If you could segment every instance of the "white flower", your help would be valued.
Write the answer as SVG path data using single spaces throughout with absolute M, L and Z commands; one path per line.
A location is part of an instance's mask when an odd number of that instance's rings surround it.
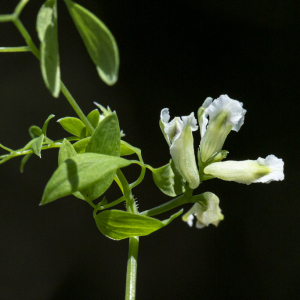
M 197 188 L 200 184 L 200 180 L 196 163 L 194 151 L 193 139 L 192 132 L 198 129 L 197 122 L 194 116 L 194 113 L 192 113 L 188 116 L 179 117 L 175 117 L 172 121 L 169 122 L 170 117 L 168 108 L 166 108 L 161 111 L 161 122 L 166 139 L 170 147 L 170 153 L 177 169 L 185 180 L 189 183 L 189 187 L 193 189 Z
M 201 124 L 201 135 L 202 139 L 200 144 L 200 148 L 201 158 L 204 163 L 213 155 L 218 152 L 222 150 L 223 145 L 227 136 L 231 130 L 238 131 L 243 124 L 246 111 L 243 107 L 243 103 L 236 100 L 231 99 L 226 95 L 221 95 L 219 98 L 213 101 L 209 100 L 212 98 L 207 98 L 203 104 L 204 111 L 201 116 L 202 119 Z M 208 104 L 207 108 L 204 106 Z M 207 129 L 206 126 L 207 122 L 208 124 Z M 207 121 L 209 116 L 209 122 Z
M 204 174 L 209 174 L 215 177 L 228 181 L 236 181 L 234 182 L 249 184 L 258 182 L 267 183 L 274 181 L 280 181 L 284 179 L 284 175 L 283 170 L 284 163 L 282 159 L 280 159 L 273 155 L 268 155 L 265 159 L 259 158 L 256 160 L 234 161 L 217 162 L 209 165 L 204 169 Z
M 187 222 L 191 228 L 193 224 L 194 215 L 197 219 L 196 226 L 198 228 L 202 228 L 211 224 L 218 226 L 219 222 L 224 219 L 224 217 L 219 206 L 219 198 L 215 194 L 208 192 L 199 195 L 195 197 L 201 197 L 201 200 L 195 203 L 192 207 L 187 213 L 183 215 L 182 219 Z

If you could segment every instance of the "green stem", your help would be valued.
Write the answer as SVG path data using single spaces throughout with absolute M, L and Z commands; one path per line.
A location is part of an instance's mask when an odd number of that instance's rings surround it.
M 29 1 L 30 0 L 21 0 L 17 6 L 16 7 L 14 11 L 14 14 L 18 17 L 25 6 Z
M 137 268 L 138 249 L 139 245 L 139 237 L 130 237 L 129 240 L 129 247 L 126 278 L 126 283 L 125 300 L 134 300 L 135 298 L 136 290 Z M 138 210 L 132 194 L 131 192 L 131 188 L 128 183 L 124 175 L 120 169 L 117 170 L 117 175 L 123 187 L 124 192 L 124 196 L 126 200 L 127 211 L 133 213 L 138 214 Z
M 130 184 L 130 189 L 132 189 L 141 183 L 144 178 L 146 170 L 146 166 L 141 166 L 141 172 L 139 178 L 134 182 Z M 138 156 L 140 162 L 144 165 L 144 163 L 141 153 L 141 151 L 136 151 L 136 153 Z
M 91 124 L 85 115 L 82 111 L 73 97 L 66 87 L 62 81 L 61 80 L 61 85 L 60 87 L 62 92 L 65 96 L 74 110 L 85 125 L 87 125 L 89 129 L 90 129 L 92 133 L 94 130 L 93 126 Z
M 9 14 L 5 15 L 0 15 L 0 22 L 10 22 L 14 20 L 15 16 L 12 14 L 8 15 Z
M 0 52 L 26 52 L 31 51 L 29 47 L 27 46 L 21 46 L 19 47 L 0 47 Z
M 174 199 L 159 206 L 146 211 L 140 213 L 140 215 L 147 216 L 152 216 L 160 214 L 165 212 L 182 205 L 187 203 L 191 202 L 191 195 L 184 194 Z
M 129 239 L 129 249 L 127 267 L 126 281 L 126 285 L 125 300 L 135 300 L 136 290 L 137 268 L 138 249 L 139 245 L 139 238 L 137 237 L 132 237 L 130 238 Z
M 84 114 L 71 94 L 61 80 L 61 84 L 60 88 L 62 92 L 74 110 L 85 125 L 93 132 L 94 130 L 93 126 L 91 124 Z M 22 23 L 19 18 L 15 18 L 13 21 L 15 25 L 20 32 L 23 37 L 24 38 L 32 53 L 40 60 L 40 52 L 33 42 L 28 32 Z

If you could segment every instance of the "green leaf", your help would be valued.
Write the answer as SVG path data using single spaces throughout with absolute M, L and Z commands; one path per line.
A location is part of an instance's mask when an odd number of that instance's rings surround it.
M 130 155 L 136 153 L 137 148 L 136 148 L 132 146 L 128 143 L 124 141 L 121 140 L 120 147 L 120 156 L 125 156 Z
M 29 133 L 32 139 L 38 138 L 42 133 L 43 133 L 41 128 L 37 126 L 34 125 L 29 128 Z
M 67 6 L 70 14 L 83 41 L 92 60 L 96 66 L 100 78 L 108 85 L 112 85 L 118 80 L 119 58 L 118 47 L 112 34 L 102 21 L 101 21 L 92 13 L 83 7 L 69 0 L 64 0 Z
M 87 118 L 93 127 L 96 128 L 98 126 L 100 119 L 100 114 L 98 110 L 99 109 L 96 109 L 92 111 L 88 114 Z M 89 137 L 92 133 L 90 129 L 88 127 L 87 134 Z
M 34 154 L 35 154 L 40 157 L 41 157 L 41 150 L 43 143 L 44 138 L 44 134 L 40 135 L 40 137 L 36 138 L 31 147 L 32 150 Z
M 58 165 L 60 166 L 63 162 L 69 158 L 74 156 L 78 154 L 77 153 L 73 146 L 68 140 L 64 139 L 60 148 L 58 158 Z M 85 200 L 86 200 L 84 192 L 83 193 L 76 191 L 78 192 L 73 193 L 74 196 L 80 199 Z
M 75 143 L 73 145 L 74 148 L 78 154 L 80 153 L 84 153 L 86 150 L 87 145 L 90 139 L 90 137 L 89 137 L 82 139 Z
M 92 185 L 96 182 L 101 180 L 101 188 L 103 193 L 107 190 L 113 181 L 114 175 L 117 169 L 125 167 L 131 164 L 131 162 L 122 158 L 94 153 L 85 153 L 81 154 L 78 154 L 68 159 L 59 166 L 50 179 L 45 188 L 41 204 L 45 204 L 78 191 L 84 190 Z
M 84 124 L 80 119 L 73 117 L 66 117 L 58 120 L 57 122 L 59 122 L 62 127 L 68 132 L 74 135 L 82 138 L 85 137 L 86 129 L 85 125 Z
M 96 128 L 91 137 L 86 148 L 86 152 L 90 152 L 109 155 L 116 156 L 120 156 L 120 131 L 119 124 L 117 116 L 115 112 L 114 112 L 103 119 Z
M 183 183 L 184 182 L 182 177 L 177 170 L 172 159 L 170 159 L 170 162 L 166 165 L 156 169 L 151 169 L 152 171 L 154 181 L 158 188 L 165 194 L 169 196 L 174 197 L 181 194 L 185 192 L 185 189 Z
M 60 148 L 58 158 L 58 165 L 60 166 L 64 161 L 73 156 L 77 155 L 77 153 L 73 146 L 72 145 L 68 140 L 64 139 Z
M 149 217 L 118 210 L 109 210 L 102 212 L 94 217 L 98 228 L 101 232 L 101 233 L 110 238 L 115 240 L 119 240 L 135 236 L 143 236 L 148 235 L 157 230 L 167 225 L 182 213 L 183 209 L 177 213 L 173 215 L 168 219 L 163 221 L 160 221 L 154 218 Z
M 40 41 L 41 41 L 40 48 L 40 56 L 42 76 L 47 87 L 53 96 L 57 98 L 59 96 L 60 88 L 60 78 L 59 55 L 58 47 L 57 26 L 57 5 L 56 0 L 47 0 L 42 6 L 38 13 L 36 27 Z
M 25 155 L 22 159 L 20 167 L 20 172 L 22 173 L 24 172 L 24 168 L 26 163 L 30 157 L 31 157 L 33 153 L 28 153 L 30 154 Z
M 45 122 L 42 129 L 42 133 L 46 136 L 46 133 L 49 121 L 56 116 L 52 114 L 50 115 L 49 116 Z
M 90 152 L 109 155 L 116 156 L 120 156 L 120 131 L 118 119 L 115 112 L 114 112 L 101 121 L 96 128 L 91 136 L 85 151 Z M 96 183 L 85 191 L 86 193 L 91 200 L 93 200 L 97 198 L 103 194 L 102 184 L 101 181 Z M 111 172 L 109 179 L 112 183 L 117 170 L 113 171 L 115 172 Z

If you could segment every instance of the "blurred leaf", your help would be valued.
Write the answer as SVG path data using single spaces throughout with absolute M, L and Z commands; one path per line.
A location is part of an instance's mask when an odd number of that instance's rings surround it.
M 42 129 L 42 133 L 46 136 L 46 133 L 49 121 L 56 116 L 52 114 L 50 115 L 49 116 L 45 122 Z
M 143 236 L 148 235 L 153 232 L 167 225 L 182 213 L 183 209 L 182 208 L 179 212 L 173 215 L 169 219 L 162 221 L 160 221 L 154 218 L 149 217 L 118 210 L 109 210 L 102 212 L 94 217 L 98 228 L 101 232 L 101 233 L 110 238 L 115 240 L 119 240 L 135 236 Z
M 70 14 L 85 45 L 89 54 L 97 69 L 99 75 L 104 82 L 109 85 L 113 85 L 118 79 L 119 59 L 118 47 L 112 34 L 102 21 L 101 21 L 92 13 L 80 5 L 69 0 L 64 0 L 67 6 Z
M 32 139 L 38 138 L 42 133 L 43 133 L 41 128 L 37 126 L 34 125 L 29 128 L 29 133 Z
M 117 169 L 130 165 L 131 161 L 126 160 L 122 158 L 94 153 L 84 153 L 82 154 L 78 154 L 68 159 L 59 166 L 50 179 L 45 188 L 41 204 L 45 204 L 78 191 L 84 190 L 92 185 L 96 182 L 101 180 L 102 194 L 109 188 L 113 180 L 113 176 L 110 175 L 115 173 Z
M 80 153 L 84 153 L 86 150 L 87 145 L 90 139 L 90 137 L 82 139 L 75 143 L 73 145 L 74 148 L 78 154 Z
M 90 139 L 86 148 L 86 152 L 90 152 L 103 154 L 115 156 L 120 156 L 120 131 L 119 124 L 117 116 L 115 112 L 104 118 L 98 125 L 92 135 Z
M 43 134 L 41 135 L 39 136 L 41 137 L 36 138 L 33 143 L 31 147 L 32 150 L 34 154 L 35 154 L 40 157 L 41 157 L 41 150 L 43 143 L 44 138 L 44 134 Z
M 58 97 L 60 90 L 60 78 L 59 55 L 58 47 L 57 26 L 57 5 L 56 0 L 47 0 L 42 6 L 38 13 L 36 27 L 40 41 L 41 41 L 40 48 L 40 53 L 41 69 L 43 78 L 46 85 L 49 90 L 54 97 Z
M 68 132 L 74 135 L 82 138 L 85 137 L 86 128 L 84 124 L 80 119 L 73 117 L 66 117 L 58 120 L 57 122 L 59 122 L 64 129 Z
M 181 194 L 185 192 L 185 189 L 183 183 L 183 179 L 182 177 L 177 170 L 172 159 L 170 159 L 170 162 L 166 165 L 156 169 L 151 169 L 152 171 L 154 181 L 158 188 L 165 194 L 169 196 L 174 197 Z
M 24 168 L 26 163 L 30 157 L 31 157 L 33 153 L 28 153 L 30 154 L 25 155 L 22 159 L 20 167 L 20 172 L 22 173 L 24 172 Z
M 136 153 L 136 148 L 132 146 L 126 142 L 121 140 L 120 147 L 120 156 L 125 156 L 130 155 Z

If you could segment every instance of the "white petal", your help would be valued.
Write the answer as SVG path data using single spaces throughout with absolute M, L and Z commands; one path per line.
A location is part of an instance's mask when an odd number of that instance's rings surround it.
M 198 127 L 196 124 L 197 122 L 194 116 L 194 113 L 189 114 L 191 115 L 182 118 L 182 123 L 176 126 L 176 134 L 173 139 L 172 144 L 170 148 L 170 153 L 177 169 L 185 180 L 189 183 L 190 188 L 194 189 L 198 187 L 200 183 L 200 180 L 195 158 L 192 131 L 196 131 Z M 176 123 L 180 119 L 175 118 Z
M 191 228 L 193 226 L 193 222 L 194 216 L 195 215 L 191 214 L 188 216 L 187 223 Z
M 212 103 L 213 99 L 214 98 L 208 97 L 207 97 L 202 105 L 199 110 L 198 113 L 199 122 L 200 130 L 201 137 L 203 137 L 205 133 L 208 122 L 208 119 L 205 113 L 205 109 Z M 199 115 L 200 113 L 200 117 Z
M 226 127 L 230 125 L 233 126 L 232 130 L 239 131 L 240 128 L 243 124 L 246 111 L 243 107 L 243 103 L 236 100 L 234 100 L 228 97 L 228 95 L 221 95 L 218 99 L 214 100 L 205 111 L 205 116 L 209 116 L 210 122 L 214 119 L 221 113 L 226 112 L 227 114 L 226 123 Z
M 280 181 L 284 180 L 284 175 L 283 171 L 284 167 L 284 163 L 283 160 L 278 158 L 274 155 L 270 155 L 265 158 L 266 159 L 260 158 L 258 158 L 257 161 L 258 165 L 263 166 L 267 166 L 270 168 L 271 172 L 268 174 L 254 181 L 255 182 L 270 183 L 268 182 L 275 181 Z

